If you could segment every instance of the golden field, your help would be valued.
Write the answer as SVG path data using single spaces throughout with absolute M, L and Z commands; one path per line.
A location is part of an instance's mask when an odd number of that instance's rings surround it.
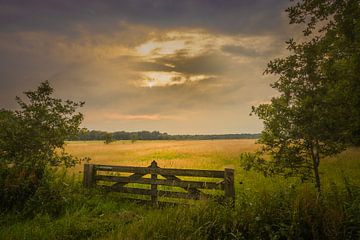
M 317 232 L 312 232 L 315 226 L 321 226 L 322 239 L 357 239 L 352 229 L 359 229 L 360 157 L 360 148 L 351 148 L 338 155 L 321 160 L 320 169 L 322 185 L 322 200 L 320 202 L 312 181 L 302 183 L 300 179 L 284 178 L 278 176 L 266 177 L 253 171 L 245 171 L 240 164 L 240 153 L 256 150 L 259 146 L 255 144 L 256 140 L 239 140 L 167 141 L 118 141 L 107 145 L 100 141 L 86 142 L 67 142 L 65 148 L 67 152 L 75 156 L 92 158 L 91 163 L 100 164 L 146 166 L 156 159 L 160 167 L 202 169 L 217 169 L 221 170 L 225 167 L 235 167 L 235 207 L 231 208 L 208 201 L 199 201 L 195 204 L 156 208 L 124 199 L 124 194 L 108 194 L 82 188 L 82 165 L 77 166 L 69 176 L 60 171 L 53 175 L 50 189 L 47 185 L 41 189 L 33 210 L 37 215 L 33 219 L 19 218 L 14 212 L 4 216 L 0 224 L 0 239 L 224 239 L 222 236 L 231 236 L 225 239 L 317 239 Z M 61 209 L 60 215 L 50 215 L 55 209 Z M 160 190 L 182 190 L 160 186 Z M 136 184 L 136 188 L 149 188 L 140 184 Z M 176 202 L 189 203 L 181 200 L 170 200 Z M 135 197 L 139 199 L 146 199 L 139 196 Z M 343 229 L 350 229 L 347 233 Z M 281 237 L 274 237 L 274 233 Z M 203 181 L 198 178 L 194 181 Z
M 150 165 L 151 161 L 155 160 L 160 167 L 183 168 L 212 169 L 222 169 L 225 167 L 235 167 L 238 163 L 240 153 L 257 150 L 258 145 L 255 144 L 256 140 L 252 139 L 238 139 L 234 140 L 201 140 L 183 141 L 175 140 L 169 141 L 165 140 L 143 141 L 117 141 L 110 144 L 105 144 L 101 141 L 73 142 L 67 142 L 65 148 L 68 153 L 78 157 L 91 157 L 90 163 L 96 164 L 100 164 L 142 166 L 146 166 Z M 74 171 L 81 171 L 83 166 L 77 166 Z
M 91 158 L 90 163 L 95 164 L 117 165 L 128 166 L 149 166 L 153 160 L 157 161 L 159 167 L 170 168 L 211 169 L 223 170 L 226 167 L 234 168 L 237 178 L 251 185 L 257 183 L 258 187 L 261 186 L 271 179 L 265 180 L 261 175 L 245 172 L 240 165 L 240 154 L 246 152 L 252 152 L 259 148 L 255 139 L 235 139 L 231 140 L 166 140 L 138 141 L 132 142 L 128 140 L 124 141 L 116 141 L 105 145 L 103 141 L 71 141 L 66 143 L 65 148 L 66 151 L 76 157 L 87 157 Z M 343 176 L 358 176 L 352 179 L 356 182 L 360 177 L 360 148 L 351 148 L 338 155 L 322 159 L 320 166 L 323 184 L 327 185 L 332 182 L 342 181 Z M 69 172 L 78 173 L 82 173 L 83 167 L 82 163 L 73 168 Z

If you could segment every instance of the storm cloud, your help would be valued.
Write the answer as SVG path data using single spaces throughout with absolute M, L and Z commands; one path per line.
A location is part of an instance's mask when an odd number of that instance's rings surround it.
M 281 13 L 289 3 L 283 0 L 226 0 L 201 0 L 197 1 L 191 0 L 124 0 L 120 1 L 116 0 L 101 1 L 95 0 L 62 1 L 58 0 L 2 0 L 0 10 L 1 15 L 0 22 L 0 28 L 4 31 L 57 31 L 78 34 L 77 27 L 85 27 L 97 32 L 111 32 L 119 28 L 122 22 L 127 22 L 159 28 L 203 28 L 217 32 L 235 34 L 271 34 L 281 32 L 281 26 L 287 23 L 282 22 Z
M 269 86 L 275 77 L 262 75 L 268 61 L 273 58 L 284 55 L 284 42 L 289 36 L 288 20 L 284 11 L 289 4 L 288 0 L 230 0 L 226 1 L 218 0 L 181 1 L 171 0 L 140 0 L 106 1 L 84 0 L 74 1 L 46 0 L 0 0 L 0 107 L 13 109 L 17 107 L 13 98 L 24 90 L 33 89 L 42 81 L 49 80 L 55 88 L 58 97 L 86 101 L 84 126 L 91 129 L 113 130 L 158 130 L 173 133 L 213 133 L 258 132 L 262 127 L 261 122 L 249 116 L 251 106 L 269 100 L 275 93 Z

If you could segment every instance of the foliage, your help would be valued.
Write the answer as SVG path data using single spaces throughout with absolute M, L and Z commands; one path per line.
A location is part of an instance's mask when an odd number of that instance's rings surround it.
M 79 140 L 83 141 L 94 140 L 103 140 L 105 141 L 109 133 L 111 135 L 112 139 L 117 140 L 132 140 L 133 136 L 137 136 L 138 140 L 200 140 L 231 139 L 254 139 L 258 138 L 261 134 L 227 134 L 205 135 L 171 135 L 166 133 L 162 133 L 158 131 L 144 131 L 132 132 L 118 131 L 110 133 L 103 131 L 92 130 L 90 131 L 84 131 L 74 137 L 71 137 L 67 140 Z
M 105 138 L 104 144 L 105 142 L 105 144 L 109 144 L 115 140 L 112 138 L 112 134 L 110 133 L 106 133 Z
M 8 212 L 0 217 L 0 239 L 358 239 L 360 235 L 360 174 L 358 161 L 360 154 L 359 149 L 352 149 L 329 159 L 321 165 L 324 173 L 323 198 L 322 202 L 317 201 L 316 193 L 312 187 L 307 184 L 298 185 L 291 179 L 285 179 L 277 177 L 266 178 L 255 172 L 247 172 L 237 168 L 235 172 L 237 180 L 242 179 L 243 185 L 236 181 L 236 206 L 231 208 L 211 202 L 199 202 L 195 205 L 155 208 L 151 206 L 137 204 L 131 201 L 126 201 L 116 193 L 104 193 L 81 188 L 80 175 L 76 178 L 65 176 L 60 171 L 55 175 L 50 174 L 46 185 L 25 204 L 29 207 L 20 212 Z M 62 210 L 57 212 L 50 208 L 52 204 Z M 238 160 L 234 156 L 232 164 Z
M 346 98 L 347 102 L 342 107 L 346 108 L 351 113 L 351 117 L 346 120 L 352 122 L 351 129 L 346 129 L 352 133 L 352 143 L 360 144 L 360 48 L 360 4 L 358 0 L 303 0 L 287 10 L 290 18 L 290 23 L 301 24 L 305 24 L 304 35 L 309 36 L 316 40 L 316 44 L 321 49 L 320 53 L 322 56 L 321 69 L 324 75 L 327 79 L 327 83 L 333 90 L 338 92 L 337 98 Z
M 29 198 L 35 192 L 42 182 L 46 168 L 52 166 L 62 166 L 69 167 L 73 166 L 81 160 L 65 153 L 63 146 L 66 138 L 78 134 L 80 130 L 80 124 L 83 118 L 83 114 L 75 112 L 77 108 L 83 106 L 84 103 L 77 103 L 69 100 L 63 101 L 62 100 L 51 96 L 54 90 L 46 80 L 34 91 L 23 92 L 27 98 L 27 102 L 18 97 L 15 98 L 21 109 L 14 111 L 0 110 L 0 195 L 1 208 L 9 208 L 16 204 L 20 204 Z
M 270 104 L 262 104 L 257 107 L 253 107 L 253 112 L 264 121 L 265 128 L 259 141 L 263 146 L 256 156 L 243 156 L 243 160 L 249 167 L 251 162 L 255 164 L 261 164 L 257 168 L 267 173 L 278 173 L 288 176 L 300 175 L 304 181 L 311 176 L 310 171 L 313 170 L 317 188 L 320 193 L 320 176 L 318 170 L 321 158 L 339 153 L 344 150 L 349 142 L 356 141 L 360 123 L 360 78 L 360 3 L 356 1 L 302 0 L 288 10 L 291 23 L 308 23 L 304 32 L 305 36 L 313 36 L 310 40 L 298 44 L 291 38 L 287 43 L 291 54 L 287 57 L 273 60 L 269 63 L 265 73 L 278 75 L 279 79 L 271 86 L 281 94 L 272 99 Z M 269 161 L 253 161 L 265 155 L 269 155 Z M 310 35 L 320 25 L 319 35 Z
M 132 143 L 136 142 L 139 138 L 138 134 L 136 133 L 134 133 L 130 135 L 130 138 Z

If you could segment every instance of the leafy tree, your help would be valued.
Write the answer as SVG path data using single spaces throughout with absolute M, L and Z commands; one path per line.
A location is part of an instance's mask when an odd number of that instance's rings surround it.
M 78 103 L 68 100 L 65 101 L 51 96 L 54 90 L 50 85 L 48 81 L 44 81 L 35 91 L 31 91 L 23 92 L 27 98 L 26 102 L 17 96 L 16 100 L 19 105 L 19 110 L 13 111 L 2 109 L 0 111 L 0 187 L 1 185 L 0 196 L 1 204 L 4 209 L 12 206 L 12 205 L 25 200 L 35 192 L 40 183 L 43 178 L 46 168 L 53 166 L 60 166 L 71 167 L 82 160 L 71 156 L 64 151 L 64 142 L 67 137 L 77 135 L 80 130 L 80 125 L 83 119 L 83 114 L 76 112 L 77 108 L 83 106 L 83 102 Z
M 322 61 L 321 67 L 323 73 L 327 79 L 327 84 L 340 93 L 337 98 L 347 98 L 347 105 L 344 106 L 351 112 L 350 117 L 347 121 L 352 122 L 350 131 L 352 132 L 351 142 L 360 146 L 360 2 L 357 0 L 304 0 L 297 2 L 294 6 L 287 9 L 292 24 L 305 24 L 304 35 L 312 38 L 321 49 Z
M 345 149 L 348 143 L 358 141 L 360 125 L 360 78 L 360 1 L 348 0 L 303 0 L 287 10 L 290 18 L 290 23 L 307 23 L 303 33 L 307 39 L 301 43 L 297 43 L 292 39 L 287 42 L 290 53 L 288 57 L 273 60 L 269 63 L 265 73 L 278 75 L 279 79 L 271 86 L 280 92 L 279 96 L 272 99 L 270 104 L 263 104 L 257 107 L 253 107 L 253 112 L 264 121 L 264 130 L 259 141 L 264 146 L 254 155 L 244 155 L 243 160 L 245 169 L 254 168 L 263 172 L 268 175 L 275 174 L 281 174 L 285 176 L 299 176 L 304 180 L 314 177 L 316 187 L 319 193 L 321 189 L 319 170 L 319 166 L 321 158 L 339 153 Z M 266 154 L 270 158 L 265 162 Z
M 104 144 L 105 142 L 105 144 L 109 144 L 114 141 L 112 137 L 112 134 L 110 133 L 106 133 L 105 138 Z
M 132 133 L 130 137 L 132 143 L 135 143 L 139 138 L 139 137 L 138 133 Z

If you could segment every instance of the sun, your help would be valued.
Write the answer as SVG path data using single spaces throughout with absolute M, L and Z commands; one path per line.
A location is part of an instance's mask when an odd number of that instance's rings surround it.
M 154 85 L 155 87 L 155 85 L 154 81 L 147 81 L 146 83 L 147 87 L 152 88 Z

